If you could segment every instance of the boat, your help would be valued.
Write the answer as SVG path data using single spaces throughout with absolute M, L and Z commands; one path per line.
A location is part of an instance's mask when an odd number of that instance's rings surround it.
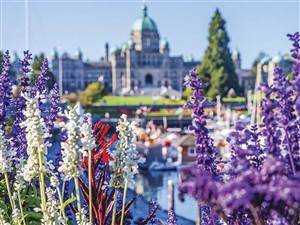
M 178 166 L 180 166 L 180 163 L 178 162 L 159 162 L 156 160 L 154 161 L 149 165 L 148 170 L 155 171 L 164 171 L 177 170 Z

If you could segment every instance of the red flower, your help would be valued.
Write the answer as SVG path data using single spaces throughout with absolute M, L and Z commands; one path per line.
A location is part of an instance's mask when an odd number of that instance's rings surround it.
M 116 133 L 112 135 L 110 140 L 108 142 L 106 135 L 108 131 L 110 128 L 110 126 L 99 121 L 95 124 L 93 128 L 94 130 L 93 134 L 95 138 L 97 147 L 94 148 L 92 152 L 92 170 L 96 170 L 100 162 L 101 161 L 105 163 L 106 165 L 110 160 L 114 159 L 108 154 L 107 149 L 116 141 L 117 137 Z M 88 168 L 88 157 L 84 157 L 84 159 L 81 165 L 81 166 L 87 170 Z

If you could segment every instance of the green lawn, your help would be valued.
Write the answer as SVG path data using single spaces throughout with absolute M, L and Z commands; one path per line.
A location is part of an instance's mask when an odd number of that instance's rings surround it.
M 246 97 L 241 97 L 237 96 L 239 97 L 223 97 L 222 100 L 224 102 L 245 102 L 246 101 Z
M 183 100 L 179 100 L 179 101 L 168 99 L 156 99 L 150 96 L 105 96 L 105 97 L 99 100 L 95 105 L 171 105 L 175 104 L 182 105 L 186 102 Z

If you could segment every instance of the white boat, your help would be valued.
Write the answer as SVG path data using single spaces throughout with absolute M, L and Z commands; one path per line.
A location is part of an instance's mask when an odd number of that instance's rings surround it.
M 157 171 L 162 171 L 173 170 L 177 170 L 177 167 L 180 166 L 181 163 L 177 162 L 159 162 L 155 160 L 155 161 L 152 162 L 148 168 L 148 170 Z

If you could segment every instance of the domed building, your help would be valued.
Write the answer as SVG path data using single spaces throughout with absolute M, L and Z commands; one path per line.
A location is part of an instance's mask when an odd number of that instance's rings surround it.
M 78 49 L 73 58 L 64 54 L 61 60 L 63 79 L 63 88 L 64 92 L 76 91 L 85 89 L 88 84 L 92 82 L 96 82 L 101 80 L 107 89 L 111 94 L 118 95 L 174 95 L 180 98 L 182 90 L 182 80 L 188 71 L 200 63 L 199 61 L 191 60 L 186 61 L 182 56 L 170 56 L 170 45 L 166 38 L 161 40 L 157 25 L 149 16 L 147 6 L 143 4 L 141 16 L 133 23 L 130 34 L 129 39 L 122 44 L 121 47 L 113 47 L 109 53 L 109 45 L 105 43 L 105 56 L 98 62 L 83 62 L 83 53 Z M 53 71 L 58 81 L 59 67 L 59 59 L 55 53 L 52 61 Z
M 246 95 L 248 90 L 254 89 L 255 80 L 255 76 L 252 75 L 250 69 L 245 69 L 241 67 L 241 55 L 240 53 L 237 49 L 232 52 L 232 56 L 231 57 L 233 61 L 235 67 L 235 71 L 238 77 L 239 84 L 244 90 L 244 91 Z

